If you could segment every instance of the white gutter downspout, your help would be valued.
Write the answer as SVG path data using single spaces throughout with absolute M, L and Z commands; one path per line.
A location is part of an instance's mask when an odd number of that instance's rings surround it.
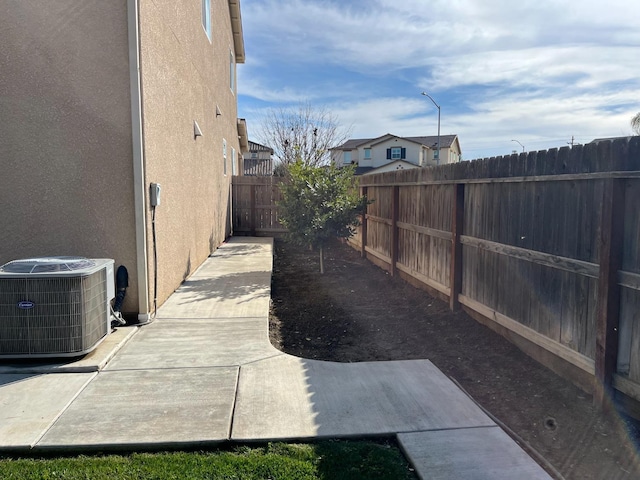
M 143 138 L 142 125 L 141 83 L 140 74 L 139 15 L 139 9 L 138 0 L 127 0 L 130 78 L 131 112 L 132 128 L 134 199 L 136 242 L 137 274 L 138 304 L 138 321 L 142 323 L 148 322 L 150 318 L 149 311 L 149 301 L 147 256 L 146 211 Z

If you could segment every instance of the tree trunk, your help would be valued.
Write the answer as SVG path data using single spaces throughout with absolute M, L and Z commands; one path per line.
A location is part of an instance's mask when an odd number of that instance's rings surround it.
M 323 251 L 323 246 L 320 246 L 319 248 L 320 260 L 320 273 L 323 274 L 324 274 L 324 270 Z

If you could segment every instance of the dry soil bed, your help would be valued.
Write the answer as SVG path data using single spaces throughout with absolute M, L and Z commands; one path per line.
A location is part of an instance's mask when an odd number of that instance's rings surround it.
M 342 362 L 376 361 L 410 359 L 429 359 L 447 375 L 456 380 L 481 405 L 537 451 L 567 479 L 640 479 L 640 469 L 635 447 L 629 433 L 636 437 L 635 424 L 615 417 L 605 417 L 592 405 L 592 397 L 537 363 L 503 338 L 461 312 L 452 313 L 444 303 L 390 275 L 361 258 L 359 253 L 345 244 L 334 242 L 325 249 L 325 274 L 320 276 L 318 254 L 277 239 L 272 285 L 271 340 L 275 346 L 288 353 L 303 357 Z

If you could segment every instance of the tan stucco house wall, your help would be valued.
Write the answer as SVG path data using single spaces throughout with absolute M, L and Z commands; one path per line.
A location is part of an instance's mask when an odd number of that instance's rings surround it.
M 211 0 L 211 40 L 203 26 L 202 0 L 41 0 L 26 2 L 5 2 L 0 17 L 0 192 L 0 264 L 18 258 L 48 255 L 78 255 L 96 258 L 111 258 L 129 270 L 130 283 L 123 311 L 145 321 L 152 313 L 154 296 L 160 305 L 191 272 L 229 235 L 229 204 L 232 152 L 240 156 L 235 85 L 235 63 L 244 61 L 239 0 Z M 158 292 L 154 292 L 152 213 L 148 197 L 150 182 L 162 184 L 161 204 L 155 210 Z M 202 136 L 193 135 L 196 121 Z M 226 176 L 223 143 L 227 153 Z

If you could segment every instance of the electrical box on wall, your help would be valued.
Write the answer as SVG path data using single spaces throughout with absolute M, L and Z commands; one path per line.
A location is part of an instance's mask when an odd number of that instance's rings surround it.
M 154 207 L 160 205 L 161 201 L 161 185 L 156 183 L 151 183 L 150 186 L 150 204 Z

